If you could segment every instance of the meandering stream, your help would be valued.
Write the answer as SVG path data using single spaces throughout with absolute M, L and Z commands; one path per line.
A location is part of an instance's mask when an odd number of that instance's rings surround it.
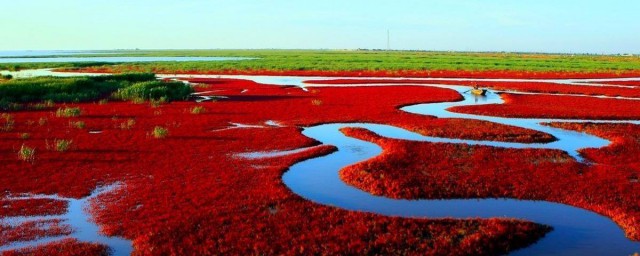
M 89 196 L 79 199 L 62 197 L 58 195 L 43 195 L 21 194 L 2 199 L 11 201 L 24 200 L 47 199 L 67 202 L 67 207 L 65 213 L 57 215 L 31 216 L 27 217 L 21 216 L 0 218 L 0 223 L 12 226 L 18 226 L 28 222 L 50 220 L 60 220 L 62 225 L 69 226 L 73 232 L 69 235 L 65 235 L 46 237 L 42 237 L 27 241 L 13 242 L 0 246 L 0 253 L 12 250 L 18 250 L 60 241 L 69 238 L 73 238 L 81 242 L 96 243 L 100 243 L 108 246 L 111 253 L 118 256 L 123 255 L 130 255 L 133 249 L 131 241 L 118 237 L 111 237 L 101 234 L 99 226 L 91 220 L 91 216 L 85 207 L 90 206 L 90 201 L 95 198 L 118 189 L 121 184 L 114 184 L 107 186 L 99 187 L 92 192 Z
M 463 143 L 471 145 L 484 145 L 511 148 L 543 148 L 564 150 L 579 161 L 584 161 L 577 151 L 582 148 L 600 148 L 608 145 L 610 141 L 588 134 L 541 125 L 548 122 L 603 122 L 640 123 L 640 121 L 537 119 L 511 118 L 495 117 L 456 113 L 447 111 L 449 107 L 479 104 L 503 104 L 502 99 L 497 94 L 492 94 L 478 102 L 474 96 L 464 93 L 470 87 L 428 84 L 414 84 L 416 85 L 441 87 L 455 90 L 463 95 L 464 101 L 422 104 L 403 107 L 403 111 L 442 118 L 459 118 L 481 120 L 525 128 L 547 133 L 556 137 L 557 141 L 546 143 L 520 143 L 442 138 L 425 136 L 396 127 L 387 125 L 367 123 L 341 123 L 325 124 L 304 128 L 303 134 L 324 144 L 336 146 L 339 150 L 329 155 L 307 160 L 293 165 L 283 176 L 284 183 L 295 193 L 309 200 L 317 203 L 349 210 L 413 218 L 515 218 L 552 226 L 554 230 L 534 245 L 511 253 L 515 255 L 627 255 L 640 251 L 640 243 L 628 239 L 621 228 L 608 218 L 590 211 L 575 207 L 558 203 L 540 201 L 507 199 L 408 200 L 394 199 L 373 195 L 346 184 L 339 176 L 339 171 L 347 166 L 370 159 L 382 153 L 382 149 L 375 144 L 346 136 L 339 130 L 346 127 L 365 128 L 387 138 L 440 143 Z M 260 77 L 254 80 L 250 77 L 245 76 L 241 78 L 267 84 L 305 86 L 303 81 L 310 78 L 289 77 L 283 78 Z M 371 86 L 365 84 L 337 85 L 340 86 Z M 319 84 L 306 86 L 336 86 Z M 381 87 L 386 84 L 374 84 Z
M 457 118 L 481 120 L 544 132 L 556 137 L 557 141 L 546 143 L 518 143 L 431 137 L 422 135 L 389 125 L 357 123 L 341 123 L 325 124 L 304 128 L 303 134 L 324 144 L 336 146 L 339 150 L 328 155 L 307 160 L 293 165 L 283 176 L 284 183 L 295 193 L 313 202 L 349 210 L 412 218 L 515 218 L 552 226 L 554 230 L 536 244 L 517 251 L 512 254 L 563 255 L 627 255 L 640 250 L 640 243 L 627 239 L 621 228 L 608 218 L 584 209 L 562 204 L 542 201 L 507 199 L 401 200 L 372 195 L 357 188 L 348 185 L 339 178 L 339 171 L 344 167 L 370 159 L 382 153 L 382 149 L 376 144 L 346 136 L 340 132 L 340 128 L 349 127 L 365 128 L 385 137 L 406 140 L 445 143 L 461 143 L 511 148 L 543 148 L 563 150 L 579 161 L 584 161 L 577 151 L 582 148 L 599 148 L 608 145 L 609 141 L 592 135 L 545 126 L 541 123 L 554 122 L 619 122 L 640 124 L 640 121 L 576 120 L 505 118 L 447 112 L 448 107 L 478 104 L 502 104 L 502 99 L 493 93 L 478 102 L 473 96 L 463 93 L 469 87 L 430 84 L 415 82 L 421 86 L 434 86 L 455 90 L 465 97 L 463 101 L 412 105 L 402 108 L 403 111 L 442 118 Z M 161 78 L 173 77 L 184 78 L 231 78 L 252 80 L 259 83 L 275 85 L 292 85 L 304 88 L 312 86 L 372 86 L 368 84 L 346 85 L 305 85 L 304 80 L 326 80 L 338 78 L 318 77 L 185 75 L 160 75 Z M 433 79 L 435 80 L 482 81 L 531 81 L 563 83 L 578 86 L 598 86 L 599 81 L 617 81 L 640 80 L 640 78 L 608 79 L 565 79 L 561 80 L 519 79 L 449 79 Z M 83 73 L 55 73 L 48 69 L 15 73 L 18 77 L 23 76 L 53 75 L 66 76 L 88 75 Z M 348 78 L 350 79 L 385 80 L 407 78 Z M 392 84 L 374 84 L 378 86 L 386 86 Z M 275 157 L 281 154 L 273 153 Z

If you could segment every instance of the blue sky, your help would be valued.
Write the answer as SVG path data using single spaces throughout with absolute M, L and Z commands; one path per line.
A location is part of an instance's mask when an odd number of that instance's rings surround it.
M 480 51 L 516 51 L 590 53 L 640 53 L 640 21 L 638 16 L 640 1 L 618 0 L 407 0 L 227 0 L 11 0 L 0 3 L 0 50 L 21 50 L 120 49 L 124 48 L 161 49 L 269 48 L 340 49 L 369 48 L 386 48 L 386 30 L 391 30 L 391 46 L 395 49 Z

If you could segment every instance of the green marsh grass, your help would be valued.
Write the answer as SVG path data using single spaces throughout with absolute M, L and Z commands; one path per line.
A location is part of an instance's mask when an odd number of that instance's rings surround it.
M 147 72 L 179 73 L 188 71 L 197 72 L 217 72 L 233 70 L 248 71 L 268 70 L 273 71 L 301 71 L 308 70 L 331 71 L 409 71 L 454 70 L 476 71 L 497 70 L 526 71 L 585 72 L 614 72 L 640 70 L 640 57 L 636 56 L 569 54 L 514 53 L 494 52 L 448 52 L 426 51 L 382 51 L 360 50 L 151 50 L 147 51 L 119 51 L 113 56 L 139 56 L 146 57 L 155 56 L 184 57 L 195 56 L 208 57 L 212 56 L 227 57 L 250 57 L 257 58 L 253 60 L 206 62 L 164 62 L 125 64 L 110 66 L 117 71 L 126 71 L 139 70 Z M 67 67 L 74 67 L 73 63 L 62 63 L 57 65 Z M 30 64 L 34 66 L 49 67 L 53 64 Z M 101 67 L 106 65 L 97 63 L 96 67 Z M 80 67 L 92 66 L 82 63 Z
M 82 113 L 81 109 L 78 107 L 63 107 L 65 108 L 60 108 L 56 110 L 56 116 L 59 117 L 77 117 L 81 115 Z
M 0 117 L 3 121 L 2 125 L 0 127 L 0 131 L 8 132 L 13 130 L 15 125 L 15 120 L 13 115 L 7 113 L 3 113 Z
M 160 126 L 155 126 L 152 132 L 153 137 L 159 139 L 166 138 L 169 134 L 169 133 L 168 129 Z
M 114 98 L 122 100 L 141 101 L 151 100 L 156 102 L 156 104 L 170 101 L 187 99 L 194 91 L 192 87 L 181 82 L 148 81 L 133 84 L 133 85 L 119 89 L 113 94 Z
M 136 123 L 135 119 L 128 119 L 127 121 L 120 123 L 119 128 L 123 130 L 128 130 L 132 129 L 135 125 Z
M 71 140 L 57 139 L 55 140 L 54 141 L 54 149 L 59 152 L 64 152 L 68 151 L 73 143 L 73 141 Z
M 24 144 L 23 143 L 21 147 L 19 150 L 18 155 L 19 159 L 20 159 L 27 162 L 33 162 L 35 159 L 35 148 L 29 147 Z
M 71 121 L 70 123 L 69 121 L 69 126 L 73 128 L 82 129 L 84 129 L 86 127 L 86 123 L 83 121 Z
M 192 113 L 190 114 L 201 114 L 206 113 L 206 108 L 205 108 L 202 106 L 196 106 L 192 108 L 191 108 L 190 112 Z

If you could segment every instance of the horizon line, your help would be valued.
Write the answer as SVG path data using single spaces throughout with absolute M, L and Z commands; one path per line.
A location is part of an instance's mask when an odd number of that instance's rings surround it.
M 553 55 L 589 55 L 612 56 L 640 56 L 640 52 L 625 52 L 607 53 L 585 52 L 552 52 L 530 51 L 509 51 L 489 50 L 485 51 L 479 50 L 433 50 L 411 49 L 393 49 L 371 48 L 124 48 L 106 49 L 101 49 L 0 49 L 0 52 L 44 52 L 48 51 L 69 52 L 111 51 L 235 51 L 248 51 L 253 50 L 257 51 L 261 50 L 268 51 L 270 50 L 277 51 L 359 51 L 392 52 L 432 52 L 455 53 L 493 53 L 516 54 L 530 54 Z

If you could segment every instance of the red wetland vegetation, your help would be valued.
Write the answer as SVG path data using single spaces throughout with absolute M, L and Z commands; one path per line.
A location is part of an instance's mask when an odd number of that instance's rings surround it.
M 549 82 L 506 82 L 484 81 L 480 80 L 472 81 L 436 80 L 414 79 L 387 80 L 383 79 L 374 80 L 360 79 L 334 79 L 332 80 L 311 80 L 306 82 L 312 84 L 368 84 L 375 83 L 398 84 L 413 84 L 418 83 L 473 86 L 478 85 L 485 88 L 502 91 L 513 91 L 535 93 L 565 94 L 576 95 L 606 96 L 613 97 L 631 97 L 640 98 L 640 88 L 609 87 L 603 86 L 591 86 L 553 83 Z
M 201 74 L 224 75 L 258 75 L 281 76 L 315 76 L 338 77 L 413 77 L 422 78 L 426 77 L 439 78 L 511 78 L 534 79 L 560 79 L 615 78 L 640 77 L 640 71 L 596 72 L 572 72 L 511 70 L 365 70 L 343 71 L 310 70 L 217 70 L 208 72 L 200 70 L 182 70 L 178 71 L 172 70 L 154 69 L 152 72 L 162 74 Z M 58 69 L 57 71 L 96 73 L 147 72 L 140 67 L 123 65 L 114 66 L 91 67 Z
M 374 159 L 343 169 L 340 176 L 350 184 L 363 189 L 373 194 L 391 197 L 412 199 L 417 198 L 488 198 L 503 197 L 560 202 L 591 210 L 610 217 L 625 229 L 628 235 L 635 239 L 640 239 L 640 198 L 637 192 L 640 162 L 636 156 L 640 149 L 640 126 L 628 124 L 587 124 L 553 123 L 552 126 L 598 134 L 615 142 L 611 145 L 601 149 L 586 149 L 582 152 L 587 158 L 597 164 L 589 165 L 578 163 L 562 151 L 534 149 L 504 149 L 482 146 L 470 146 L 462 144 L 448 144 L 413 142 L 383 138 L 369 131 L 360 129 L 348 129 L 344 131 L 348 135 L 374 142 L 384 147 L 384 153 Z M 496 162 L 498 156 L 501 160 Z
M 631 86 L 640 86 L 640 81 L 622 81 L 608 82 L 604 81 L 606 82 L 599 82 L 597 83 L 606 84 L 614 85 Z
M 133 240 L 134 255 L 281 254 L 364 254 L 471 255 L 502 254 L 532 244 L 550 231 L 549 227 L 522 220 L 502 219 L 407 219 L 345 210 L 316 204 L 294 194 L 282 183 L 282 175 L 294 163 L 331 153 L 336 149 L 329 145 L 321 145 L 301 134 L 301 127 L 333 122 L 365 122 L 389 124 L 430 136 L 515 142 L 549 142 L 556 138 L 541 132 L 478 120 L 442 119 L 399 111 L 400 107 L 413 104 L 462 100 L 456 91 L 440 88 L 396 85 L 384 87 L 312 88 L 307 92 L 295 87 L 279 87 L 232 79 L 192 79 L 198 92 L 227 97 L 211 102 L 178 101 L 159 105 L 118 101 L 68 104 L 83 111 L 78 117 L 58 117 L 55 113 L 60 104 L 40 110 L 6 112 L 15 123 L 0 132 L 0 162 L 8 175 L 0 175 L 0 196 L 24 193 L 58 195 L 82 199 L 100 185 L 122 183 L 123 187 L 96 199 L 90 211 L 104 234 Z M 553 201 L 585 208 L 610 217 L 623 228 L 630 238 L 640 240 L 640 200 L 638 192 L 640 128 L 631 124 L 552 123 L 548 125 L 594 134 L 613 141 L 609 147 L 580 151 L 593 165 L 578 163 L 562 151 L 538 149 L 507 149 L 490 147 L 403 141 L 384 138 L 366 130 L 345 128 L 346 135 L 377 143 L 385 152 L 376 158 L 342 169 L 341 176 L 345 182 L 371 193 L 396 198 L 464 198 L 505 197 Z M 462 107 L 454 111 L 487 115 L 620 119 L 639 118 L 635 102 L 590 98 L 505 94 L 506 105 Z M 67 239 L 34 248 L 7 251 L 2 255 L 106 255 L 109 249 L 103 245 Z M 66 208 L 65 202 L 50 200 L 0 200 L 1 217 L 58 214 Z M 66 228 L 51 222 L 52 229 L 41 230 L 35 222 L 16 227 L 0 224 L 0 244 L 68 233 Z M 436 76 L 465 77 L 576 77 L 580 74 L 460 72 L 432 72 Z M 304 148 L 310 149 L 281 157 L 257 159 L 238 158 L 237 153 Z M 549 91 L 568 93 L 575 86 L 510 83 L 503 88 L 528 90 L 537 86 Z M 36 149 L 32 160 L 24 161 L 18 153 L 23 145 Z M 60 139 L 71 142 L 69 150 L 58 151 L 51 145 Z M 288 75 L 331 75 L 320 72 L 293 72 Z M 604 90 L 592 93 L 588 87 L 584 94 L 620 94 Z M 155 127 L 161 127 L 167 131 L 162 137 L 156 136 Z M 389 73 L 361 73 L 365 76 L 385 76 Z M 252 128 L 235 128 L 234 124 L 252 125 Z M 281 126 L 269 125 L 266 121 L 275 121 Z M 335 73 L 341 76 L 355 75 L 351 73 Z M 591 74 L 591 78 L 606 74 Z

